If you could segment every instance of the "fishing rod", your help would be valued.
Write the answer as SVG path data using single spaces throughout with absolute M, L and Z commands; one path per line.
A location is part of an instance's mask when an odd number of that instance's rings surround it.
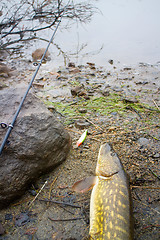
M 16 120 L 20 111 L 25 100 L 29 91 L 36 76 L 39 70 L 43 60 L 47 52 L 49 47 L 52 42 L 54 37 L 61 22 L 63 16 L 65 12 L 65 10 L 69 4 L 70 2 L 70 0 L 69 0 L 67 4 L 63 10 L 63 12 L 54 31 L 47 46 L 43 55 L 40 62 L 39 63 L 34 74 L 33 75 L 31 80 L 26 91 L 24 96 L 23 97 L 15 114 L 11 123 L 12 124 L 7 125 L 6 123 L 1 123 L 1 127 L 4 128 L 6 128 L 7 127 L 8 129 L 2 143 L 0 147 L 0 154 L 1 156 L 4 147 L 13 128 Z

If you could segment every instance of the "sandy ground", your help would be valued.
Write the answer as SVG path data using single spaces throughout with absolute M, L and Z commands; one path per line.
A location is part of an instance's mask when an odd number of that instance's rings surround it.
M 72 192 L 70 188 L 74 182 L 88 176 L 95 174 L 95 170 L 99 148 L 102 143 L 107 142 L 111 143 L 115 151 L 121 160 L 126 171 L 130 177 L 130 183 L 133 205 L 134 231 L 134 239 L 140 240 L 159 239 L 160 233 L 160 190 L 159 186 L 160 176 L 160 171 L 159 167 L 160 161 L 159 143 L 160 139 L 160 124 L 159 120 L 160 108 L 160 64 L 151 65 L 142 63 L 135 66 L 122 66 L 117 63 L 112 65 L 108 64 L 108 68 L 97 67 L 92 64 L 87 64 L 84 66 L 66 68 L 62 67 L 56 70 L 52 69 L 48 70 L 47 65 L 42 66 L 41 70 L 34 82 L 34 86 L 32 90 L 60 120 L 71 135 L 73 147 L 67 160 L 52 172 L 38 179 L 36 183 L 32 183 L 25 195 L 6 209 L 0 211 L 0 219 L 6 232 L 0 239 L 19 239 L 23 240 L 32 239 L 44 240 L 59 239 L 74 239 L 79 240 L 88 238 L 89 226 L 89 215 L 90 193 L 78 194 Z M 35 68 L 31 64 L 29 67 L 15 76 L 7 78 L 1 77 L 1 87 L 20 86 L 26 85 L 30 80 Z M 88 134 L 84 143 L 78 149 L 74 148 L 76 142 L 84 130 L 80 128 L 88 128 Z M 79 85 L 81 94 L 77 93 L 74 96 L 70 93 Z M 36 199 L 34 195 L 39 194 Z M 76 124 L 80 120 L 81 123 Z

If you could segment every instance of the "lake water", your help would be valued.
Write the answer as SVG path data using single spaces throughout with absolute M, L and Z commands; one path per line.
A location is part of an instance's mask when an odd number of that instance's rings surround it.
M 160 0 L 100 0 L 95 2 L 97 7 L 101 10 L 102 14 L 95 14 L 91 22 L 86 25 L 80 25 L 72 27 L 71 29 L 63 32 L 58 31 L 55 40 L 63 49 L 64 51 L 71 52 L 76 52 L 78 45 L 87 44 L 87 46 L 78 57 L 78 62 L 82 63 L 86 61 L 92 61 L 99 65 L 105 65 L 109 58 L 125 64 L 132 64 L 140 62 L 154 63 L 160 60 Z M 96 53 L 103 45 L 103 49 L 97 55 Z M 88 52 L 95 53 L 84 56 Z
M 74 25 L 68 30 L 61 31 L 61 28 L 58 29 L 54 40 L 67 55 L 70 56 L 70 61 L 73 61 L 77 64 L 83 64 L 89 61 L 94 62 L 98 65 L 104 65 L 104 67 L 110 58 L 117 62 L 119 61 L 123 64 L 135 64 L 139 62 L 155 63 L 160 60 L 160 0 L 98 0 L 96 1 L 90 1 L 97 7 L 100 9 L 101 13 L 96 13 L 89 24 L 86 25 L 82 24 Z M 55 65 L 63 65 L 63 58 L 61 54 L 57 57 L 58 53 L 57 49 L 53 45 L 48 49 L 51 53 L 51 58 Z M 42 42 L 35 41 L 30 45 L 24 55 L 24 56 L 31 59 L 31 54 L 36 48 L 48 46 L 46 42 Z M 41 33 L 43 37 L 49 40 L 52 34 L 52 30 L 49 30 Z M 73 56 L 72 54 L 77 52 L 77 49 L 81 48 L 83 44 L 87 46 L 78 54 Z M 63 25 L 63 20 L 61 25 Z

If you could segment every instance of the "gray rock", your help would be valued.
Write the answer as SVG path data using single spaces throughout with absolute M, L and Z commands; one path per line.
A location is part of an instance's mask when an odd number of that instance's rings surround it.
M 68 133 L 49 110 L 31 93 L 29 93 L 20 112 L 9 138 L 10 144 L 5 146 L 0 157 L 0 208 L 9 203 L 14 199 L 23 194 L 28 184 L 42 174 L 52 170 L 59 164 L 66 159 L 68 153 L 71 145 L 70 137 Z M 6 89 L 0 91 L 1 96 L 0 100 L 1 112 L 1 120 L 7 124 L 11 122 L 16 111 L 19 105 L 19 103 L 26 89 L 23 92 L 22 89 Z M 6 131 L 1 128 L 0 131 L 0 144 L 5 136 Z
M 157 154 L 153 155 L 154 158 L 160 158 L 160 154 L 159 153 L 155 153 Z
M 105 96 L 109 96 L 110 95 L 110 91 L 105 89 L 103 90 L 102 91 L 102 95 Z
M 80 113 L 86 113 L 87 111 L 88 110 L 82 108 L 78 110 Z
M 90 123 L 85 120 L 79 119 L 77 120 L 76 120 L 75 124 L 76 128 L 83 129 L 87 129 L 90 125 Z
M 139 138 L 137 142 L 138 142 L 139 145 L 144 146 L 148 145 L 149 143 L 149 139 L 145 138 L 141 137 L 143 138 Z
M 112 65 L 113 65 L 113 60 L 111 59 L 107 61 Z

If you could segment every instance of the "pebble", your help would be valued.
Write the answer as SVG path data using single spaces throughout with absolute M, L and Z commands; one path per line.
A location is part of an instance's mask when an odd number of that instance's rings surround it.
M 128 71 L 133 69 L 130 67 L 124 67 L 123 70 Z
M 109 96 L 110 94 L 111 93 L 107 90 L 102 90 L 102 95 L 105 96 Z
M 78 68 L 71 68 L 70 70 L 69 68 L 69 73 L 75 73 L 73 74 L 78 73 L 82 71 Z
M 141 137 L 143 138 L 139 138 L 137 142 L 138 142 L 139 145 L 145 146 L 149 144 L 149 139 L 145 138 Z
M 27 223 L 28 221 L 29 223 L 29 217 L 27 213 L 21 213 L 20 215 L 16 216 L 15 225 L 20 227 L 21 226 Z
M 159 158 L 160 156 L 159 152 L 158 154 L 157 152 L 154 156 L 153 154 L 153 158 Z
M 90 125 L 90 123 L 85 120 L 78 119 L 80 120 L 76 120 L 75 123 L 75 127 L 81 129 L 85 129 L 89 127 Z
M 79 109 L 79 112 L 82 113 L 87 113 L 87 110 L 85 109 Z
M 82 87 L 81 86 L 77 86 L 71 89 L 71 94 L 74 96 L 79 95 L 77 94 L 81 91 Z
M 40 49 L 36 49 L 32 54 L 33 61 L 36 61 L 41 59 L 46 49 L 44 48 L 38 48 Z M 49 54 L 49 53 L 47 50 L 45 57 L 46 58 L 48 58 Z
M 111 87 L 112 90 L 116 92 L 122 92 L 124 90 L 122 88 L 116 87 Z
M 114 116 L 117 115 L 117 112 L 111 112 L 110 114 Z
M 68 63 L 68 67 L 70 67 L 75 68 L 75 64 L 73 62 L 69 62 L 71 63 Z
M 113 65 L 113 60 L 111 59 L 107 61 L 112 65 Z

